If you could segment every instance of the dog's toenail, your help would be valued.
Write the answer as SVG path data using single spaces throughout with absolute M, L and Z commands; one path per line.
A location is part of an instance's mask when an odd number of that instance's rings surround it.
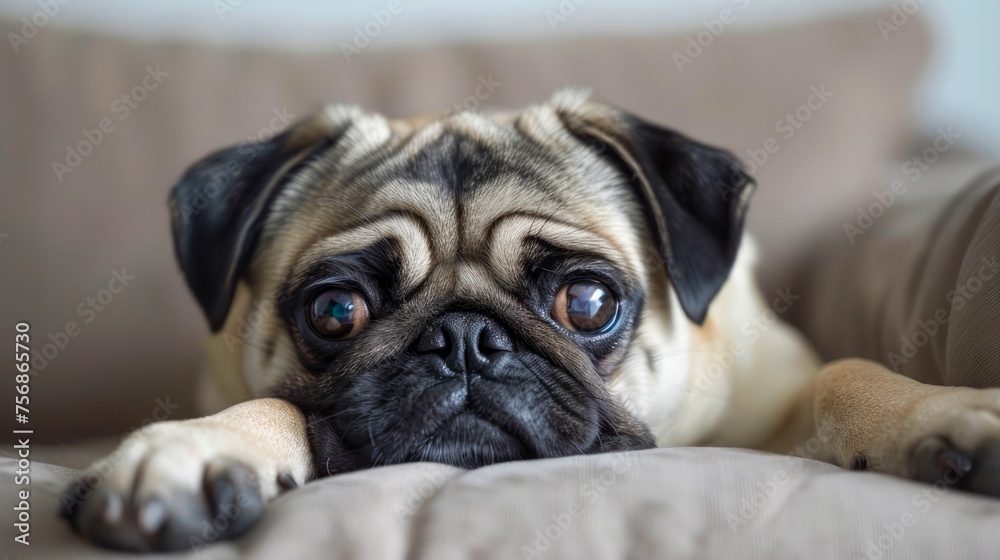
M 947 450 L 940 453 L 937 461 L 940 472 L 945 473 L 952 472 L 959 477 L 966 475 L 972 468 L 972 462 L 970 458 L 964 454 L 955 450 Z
M 139 512 L 138 523 L 140 530 L 147 535 L 152 535 L 158 532 L 162 528 L 166 521 L 167 514 L 166 507 L 160 499 L 156 498 L 152 498 L 142 505 Z
M 60 506 L 59 515 L 62 519 L 72 520 L 77 510 L 86 496 L 86 484 L 81 480 L 77 480 L 72 483 L 62 495 Z
M 850 470 L 866 470 L 868 466 L 867 458 L 863 454 L 859 453 L 852 457 L 849 463 L 848 468 Z
M 298 484 L 290 473 L 281 473 L 277 478 L 277 483 L 282 492 L 298 488 Z
M 101 516 L 104 523 L 110 525 L 116 524 L 121 520 L 124 507 L 123 499 L 120 495 L 114 492 L 110 492 L 105 495 L 101 512 Z

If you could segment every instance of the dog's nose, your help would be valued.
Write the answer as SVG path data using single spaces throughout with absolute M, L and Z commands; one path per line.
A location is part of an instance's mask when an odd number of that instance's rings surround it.
M 513 351 L 513 344 L 505 329 L 494 320 L 482 314 L 466 312 L 450 312 L 444 314 L 432 322 L 413 347 L 414 351 L 423 354 L 436 354 L 442 357 L 449 369 L 456 373 L 468 374 L 479 372 L 491 365 L 502 353 Z

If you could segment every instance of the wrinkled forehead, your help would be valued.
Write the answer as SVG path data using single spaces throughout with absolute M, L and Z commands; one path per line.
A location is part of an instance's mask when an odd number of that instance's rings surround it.
M 313 173 L 311 190 L 293 219 L 304 222 L 304 234 L 292 242 L 298 257 L 291 267 L 301 268 L 330 257 L 358 252 L 386 238 L 396 242 L 402 262 L 400 279 L 403 289 L 421 284 L 436 267 L 473 268 L 501 283 L 514 284 L 523 272 L 524 256 L 532 239 L 569 252 L 578 252 L 607 261 L 629 278 L 641 283 L 639 228 L 644 220 L 621 175 L 614 167 L 565 131 L 553 116 L 540 112 L 488 117 L 474 114 L 461 114 L 415 126 L 410 123 L 374 118 L 355 123 L 322 161 L 322 173 Z

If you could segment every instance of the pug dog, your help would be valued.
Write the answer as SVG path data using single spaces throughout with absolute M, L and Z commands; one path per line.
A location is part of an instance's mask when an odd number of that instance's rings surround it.
M 112 455 L 95 463 L 63 495 L 63 514 L 83 537 L 113 548 L 143 551 L 189 549 L 204 523 L 238 507 L 240 514 L 219 533 L 233 539 L 254 525 L 270 499 L 315 478 L 394 463 L 434 461 L 470 469 L 499 462 L 670 446 L 723 445 L 787 452 L 805 444 L 809 457 L 854 469 L 866 468 L 921 481 L 940 481 L 1000 496 L 996 442 L 1000 440 L 997 391 L 922 385 L 873 363 L 851 359 L 822 367 L 806 340 L 780 321 L 748 341 L 741 329 L 748 317 L 767 316 L 773 303 L 754 285 L 754 244 L 742 233 L 753 182 L 732 155 L 568 89 L 525 111 L 454 114 L 395 120 L 347 106 L 329 106 L 271 139 L 221 150 L 190 167 L 172 191 L 173 234 L 179 264 L 215 335 L 209 344 L 204 404 L 221 412 L 195 419 L 152 424 L 128 436 Z

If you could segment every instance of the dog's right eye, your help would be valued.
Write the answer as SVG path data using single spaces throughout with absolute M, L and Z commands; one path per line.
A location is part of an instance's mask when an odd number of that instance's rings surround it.
M 367 304 L 363 295 L 356 291 L 337 288 L 332 288 L 319 291 L 312 299 L 306 310 L 310 325 L 316 334 L 327 339 L 340 339 L 354 337 L 366 326 L 369 320 L 369 313 Z
M 590 334 L 606 331 L 612 327 L 618 314 L 618 302 L 609 289 L 604 284 L 594 281 L 580 281 L 563 286 L 556 296 L 552 311 L 553 318 L 564 327 L 573 331 Z

